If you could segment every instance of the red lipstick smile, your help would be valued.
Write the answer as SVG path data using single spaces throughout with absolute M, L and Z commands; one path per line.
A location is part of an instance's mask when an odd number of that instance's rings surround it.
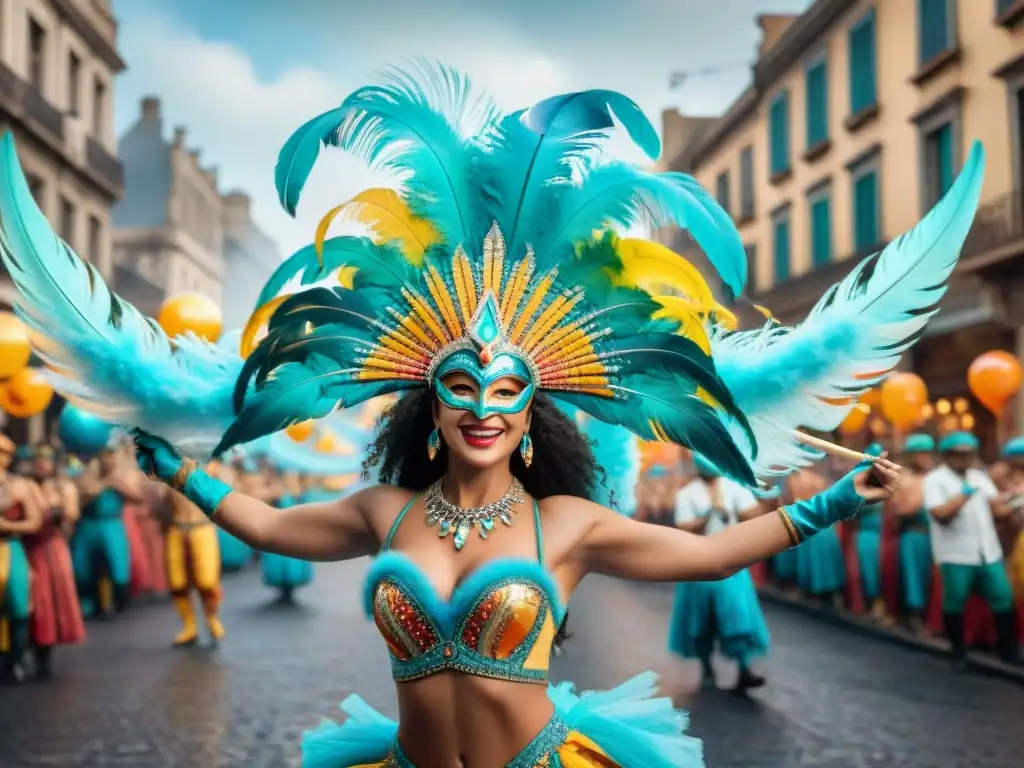
M 460 431 L 465 442 L 469 446 L 475 448 L 483 449 L 491 447 L 503 436 L 505 431 L 503 429 L 491 427 L 485 427 L 477 425 L 459 426 Z

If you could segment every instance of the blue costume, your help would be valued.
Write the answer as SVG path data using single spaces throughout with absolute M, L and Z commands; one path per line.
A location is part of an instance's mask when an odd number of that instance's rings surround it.
M 540 392 L 645 439 L 681 444 L 705 455 L 725 476 L 745 486 L 822 456 L 799 440 L 797 426 L 830 432 L 914 341 L 940 297 L 976 210 L 985 155 L 976 146 L 953 188 L 917 229 L 859 267 L 816 306 L 806 324 L 791 330 L 775 324 L 740 332 L 693 265 L 658 244 L 614 234 L 641 220 L 685 226 L 704 250 L 731 296 L 744 292 L 747 258 L 730 216 L 691 178 L 679 173 L 652 174 L 624 163 L 599 162 L 593 152 L 617 123 L 653 159 L 661 152 L 657 132 L 633 101 L 610 91 L 590 91 L 557 96 L 511 114 L 470 107 L 468 81 L 445 67 L 413 77 L 401 72 L 352 94 L 338 107 L 305 122 L 283 146 L 274 175 L 281 203 L 292 214 L 323 144 L 355 152 L 403 176 L 402 190 L 370 189 L 326 215 L 312 244 L 282 263 L 265 287 L 237 350 L 182 336 L 171 342 L 119 299 L 115 324 L 103 280 L 67 255 L 32 199 L 12 145 L 0 143 L 0 219 L 7 228 L 2 252 L 29 321 L 54 361 L 58 389 L 115 412 L 135 430 L 140 467 L 183 493 L 214 520 L 232 491 L 181 454 L 217 454 L 287 427 L 385 394 L 415 392 L 479 418 L 524 412 Z M 548 658 L 564 604 L 546 568 L 536 504 L 537 561 L 490 559 L 469 574 L 446 601 L 404 554 L 385 550 L 371 570 L 368 592 L 398 680 L 446 672 L 547 685 Z M 569 683 L 548 689 L 555 714 L 510 766 L 571 764 L 575 768 L 698 768 L 700 743 L 683 733 L 687 717 L 656 692 L 649 672 L 609 692 L 577 696 Z M 305 768 L 409 767 L 409 746 L 396 741 L 397 725 L 350 698 L 347 723 L 315 731 L 305 739 Z M 791 543 L 808 540 L 858 511 L 863 502 L 850 475 L 827 492 L 776 511 Z M 423 490 L 427 521 L 458 550 L 514 518 L 498 501 L 474 511 L 452 507 L 437 482 Z M 516 477 L 565 458 L 526 431 L 508 465 Z M 448 449 L 436 428 L 423 446 L 402 446 L 426 454 L 443 475 Z M 373 237 L 325 236 L 340 213 L 366 224 Z M 511 377 L 519 383 L 514 391 L 492 385 Z M 515 482 L 505 497 L 518 499 Z
M 83 505 L 71 544 L 72 558 L 81 598 L 83 614 L 89 616 L 100 610 L 99 593 L 99 581 L 104 576 L 109 578 L 114 588 L 115 607 L 119 610 L 125 610 L 130 599 L 130 568 L 131 564 L 129 544 L 124 522 L 124 500 L 119 492 L 111 488 L 106 488 L 94 499 Z
M 912 517 L 902 518 L 899 540 L 899 556 L 902 596 L 905 609 L 920 619 L 926 611 L 931 595 L 933 572 L 933 562 L 929 529 L 929 516 L 923 507 Z M 903 452 L 906 457 L 916 454 L 933 454 L 936 449 L 935 441 L 929 434 L 912 434 L 905 440 Z
M 881 549 L 884 522 L 883 515 L 883 505 L 877 504 L 864 509 L 858 518 L 855 542 L 864 597 L 876 617 L 880 618 L 884 613 L 884 605 L 881 601 L 882 578 Z M 866 454 L 872 456 L 880 456 L 883 449 L 876 442 L 864 449 Z
M 264 551 L 261 555 L 261 566 L 263 583 L 267 586 L 279 590 L 283 599 L 287 601 L 291 599 L 294 589 L 307 585 L 313 581 L 313 564 L 307 561 Z M 285 494 L 276 501 L 276 507 L 283 509 L 296 505 L 298 501 L 293 496 Z

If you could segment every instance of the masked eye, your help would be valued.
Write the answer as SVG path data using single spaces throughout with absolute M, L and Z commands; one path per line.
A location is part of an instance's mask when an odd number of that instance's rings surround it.
M 464 384 L 455 384 L 449 388 L 452 394 L 459 396 L 473 396 L 473 389 L 471 386 Z
M 516 391 L 511 389 L 500 389 L 495 393 L 496 397 L 503 399 L 512 399 L 516 398 L 520 393 Z

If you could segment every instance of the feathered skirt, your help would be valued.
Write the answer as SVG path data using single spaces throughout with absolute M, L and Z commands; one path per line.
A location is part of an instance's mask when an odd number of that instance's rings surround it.
M 684 734 L 689 719 L 685 711 L 675 710 L 669 698 L 656 698 L 656 674 L 646 672 L 609 691 L 576 693 L 571 682 L 549 686 L 548 693 L 555 707 L 555 714 L 542 731 L 506 768 L 525 768 L 546 765 L 568 768 L 703 768 L 702 743 L 697 739 Z M 341 726 L 329 721 L 303 736 L 303 768 L 417 768 L 403 753 L 396 740 L 398 724 L 372 708 L 358 696 L 350 696 L 340 705 L 347 718 Z
M 748 570 L 743 570 L 721 581 L 707 582 L 683 582 L 676 585 L 675 598 L 669 628 L 668 646 L 671 651 L 686 658 L 698 658 L 710 655 L 717 640 L 720 651 L 729 658 L 742 660 L 765 655 L 770 648 L 770 636 L 753 580 Z

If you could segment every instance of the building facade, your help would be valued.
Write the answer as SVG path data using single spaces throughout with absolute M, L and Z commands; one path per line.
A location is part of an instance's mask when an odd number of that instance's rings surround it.
M 114 78 L 126 66 L 117 49 L 117 25 L 108 0 L 5 0 L 0 3 L 0 132 L 13 132 L 20 160 L 42 211 L 63 239 L 83 258 L 95 264 L 103 275 L 111 274 L 111 207 L 124 191 L 122 166 L 117 158 L 113 114 Z M 19 442 L 39 440 L 44 435 L 47 418 L 39 417 L 25 421 L 12 418 L 3 429 Z M 0 266 L 0 307 L 10 308 L 14 287 Z M 55 402 L 50 415 L 61 407 Z
M 228 329 L 238 329 L 243 328 L 252 312 L 261 290 L 273 272 L 281 264 L 281 256 L 276 244 L 255 225 L 251 216 L 251 201 L 248 195 L 236 190 L 223 196 L 224 218 L 224 246 L 225 274 L 223 296 L 224 327 Z
M 1024 0 L 817 0 L 803 15 L 760 17 L 764 35 L 750 86 L 713 126 L 680 151 L 674 168 L 693 173 L 733 216 L 747 246 L 751 275 L 748 294 L 787 322 L 799 322 L 828 286 L 845 276 L 856 263 L 914 226 L 952 184 L 974 140 L 982 140 L 988 153 L 982 205 L 940 312 L 904 364 L 924 377 L 934 398 L 967 396 L 966 369 L 977 354 L 995 348 L 1024 353 L 1024 151 Z M 975 403 L 981 432 L 994 441 L 992 425 Z M 1018 426 L 1024 426 L 1024 407 L 1018 407 Z
M 125 197 L 114 207 L 113 280 L 116 292 L 146 314 L 156 316 L 165 298 L 187 291 L 200 292 L 220 304 L 225 271 L 224 246 L 224 207 L 218 187 L 217 168 L 202 166 L 199 151 L 187 148 L 185 128 L 176 127 L 169 141 L 164 135 L 160 101 L 155 96 L 141 99 L 139 119 L 119 138 L 118 148 L 125 170 Z

